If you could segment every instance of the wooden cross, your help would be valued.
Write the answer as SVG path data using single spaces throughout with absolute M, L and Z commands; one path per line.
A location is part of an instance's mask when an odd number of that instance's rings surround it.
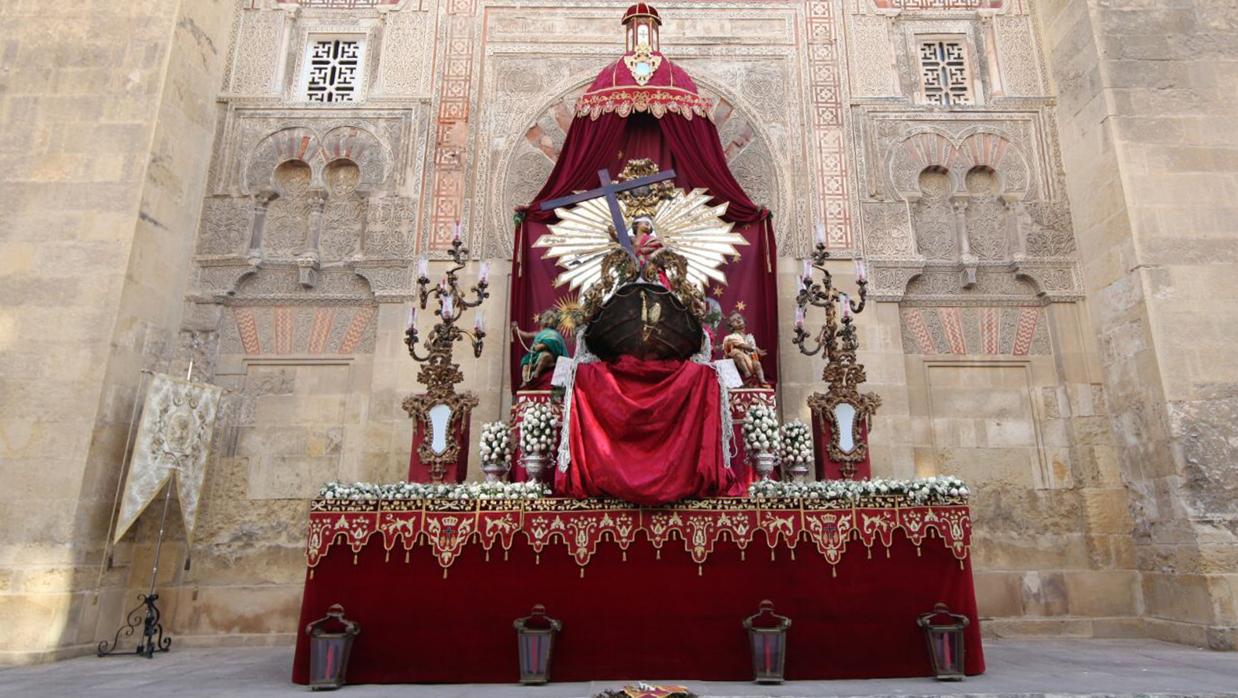
M 629 191 L 674 178 L 676 174 L 673 169 L 623 182 L 613 182 L 608 169 L 602 169 L 597 172 L 601 186 L 595 189 L 544 202 L 540 206 L 540 210 L 547 211 L 563 206 L 577 204 L 585 201 L 605 197 L 609 206 L 617 241 L 635 260 L 636 253 L 625 222 L 617 193 Z

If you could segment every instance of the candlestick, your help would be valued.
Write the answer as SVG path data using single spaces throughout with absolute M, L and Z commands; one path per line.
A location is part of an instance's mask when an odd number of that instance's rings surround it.
M 457 220 L 454 225 L 453 240 L 457 241 L 461 239 L 462 235 L 462 228 L 461 224 L 459 220 Z
M 454 298 L 450 295 L 444 295 L 441 300 L 441 314 L 444 319 L 453 318 L 454 316 Z
M 429 261 L 427 256 L 423 255 L 419 259 L 417 269 L 418 278 L 425 279 L 423 278 L 428 278 L 428 267 Z
M 801 307 L 797 307 L 795 315 L 795 327 L 802 329 L 805 321 L 805 310 Z
M 474 328 L 476 332 L 480 333 L 484 332 L 484 314 L 478 310 L 475 314 Z
M 489 261 L 482 261 L 480 265 L 479 276 L 479 283 L 483 284 L 488 283 L 489 265 Z
M 806 280 L 811 279 L 811 273 L 812 269 L 810 260 L 806 258 L 802 261 L 802 268 L 801 279 Z
M 843 318 L 848 319 L 852 317 L 852 313 L 848 296 L 846 293 L 839 293 L 839 301 L 841 308 Z
M 866 280 L 866 265 L 862 258 L 856 257 L 854 261 L 856 279 L 858 283 Z
M 415 304 L 410 304 L 408 315 L 408 321 L 407 328 L 412 329 L 416 326 L 417 314 L 417 309 Z

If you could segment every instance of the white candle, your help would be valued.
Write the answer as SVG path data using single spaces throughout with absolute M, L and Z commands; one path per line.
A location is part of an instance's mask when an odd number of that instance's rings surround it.
M 444 320 L 454 317 L 454 298 L 450 295 L 446 295 L 442 297 L 441 308 L 441 313 Z
M 866 266 L 864 261 L 857 256 L 854 261 L 855 267 L 855 273 L 857 281 L 866 281 Z
M 417 309 L 415 304 L 410 304 L 408 316 L 408 328 L 414 328 L 416 324 L 417 316 Z
M 474 327 L 476 332 L 480 333 L 484 332 L 484 314 L 478 311 L 475 315 L 475 320 Z
M 804 324 L 805 318 L 805 313 L 803 308 L 797 306 L 795 314 L 795 327 L 802 329 Z
M 479 282 L 483 284 L 488 283 L 489 265 L 489 261 L 482 261 L 480 265 L 479 276 Z
M 806 280 L 811 279 L 812 271 L 811 263 L 809 259 L 804 259 L 802 263 L 802 278 Z
M 824 244 L 826 240 L 825 231 L 825 227 L 824 223 L 816 223 L 815 242 L 818 244 Z
M 453 240 L 458 242 L 461 238 L 462 234 L 462 228 L 461 224 L 459 220 L 457 220 L 454 225 Z
M 419 259 L 417 268 L 418 278 L 428 278 L 428 265 L 429 261 L 427 256 L 423 255 Z
M 848 318 L 852 317 L 851 309 L 848 295 L 845 292 L 839 295 L 839 301 L 841 308 L 843 317 Z

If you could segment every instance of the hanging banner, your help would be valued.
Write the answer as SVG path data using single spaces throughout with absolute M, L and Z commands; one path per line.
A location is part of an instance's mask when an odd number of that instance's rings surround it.
M 217 386 L 193 382 L 163 374 L 154 374 L 146 397 L 125 485 L 114 541 L 118 542 L 175 473 L 178 498 L 183 517 L 187 540 L 191 541 L 213 433 L 223 389 Z

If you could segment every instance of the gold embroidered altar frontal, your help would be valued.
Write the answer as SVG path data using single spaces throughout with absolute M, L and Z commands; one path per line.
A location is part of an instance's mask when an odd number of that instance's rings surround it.
M 377 538 L 388 552 L 401 548 L 407 563 L 414 548 L 429 549 L 445 572 L 468 546 L 478 543 L 487 556 L 496 545 L 506 551 L 520 542 L 539 555 L 550 545 L 562 545 L 583 569 L 602 543 L 614 544 L 625 551 L 635 544 L 649 544 L 659 551 L 673 540 L 679 540 L 694 562 L 703 566 L 719 541 L 729 541 L 743 551 L 760 537 L 773 556 L 780 547 L 793 555 L 801 544 L 810 545 L 832 565 L 837 565 L 854 540 L 863 545 L 869 555 L 876 544 L 886 548 L 887 555 L 898 531 L 918 548 L 930 537 L 948 548 L 961 563 L 970 551 L 971 527 L 970 509 L 963 498 L 925 505 L 897 496 L 873 496 L 857 502 L 830 502 L 816 499 L 730 498 L 693 501 L 662 507 L 636 507 L 617 500 L 582 499 L 472 500 L 314 500 L 311 505 L 306 555 L 309 568 L 315 567 L 337 543 L 348 546 L 355 555 Z

